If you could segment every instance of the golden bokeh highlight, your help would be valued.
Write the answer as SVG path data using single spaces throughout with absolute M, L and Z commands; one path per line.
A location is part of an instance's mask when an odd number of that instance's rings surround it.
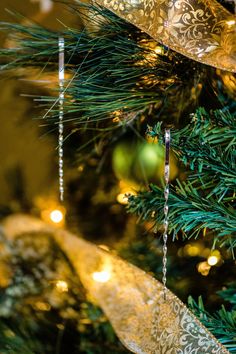
M 66 211 L 65 207 L 60 204 L 53 198 L 48 197 L 48 198 L 44 197 L 40 197 L 42 198 L 39 198 L 35 201 L 36 207 L 40 210 L 41 218 L 44 222 L 51 224 L 58 227 L 64 227 L 65 225 L 65 219 Z
M 119 193 L 116 198 L 118 203 L 124 205 L 128 204 L 128 197 L 132 195 L 136 195 L 137 194 L 135 190 L 135 182 L 132 186 L 132 184 L 122 180 L 119 182 L 119 186 L 120 190 Z
M 221 255 L 219 251 L 217 250 L 215 250 L 211 252 L 207 259 L 207 261 L 210 266 L 214 266 L 218 264 L 221 260 Z
M 68 292 L 69 288 L 68 290 L 68 285 L 66 281 L 62 280 L 58 280 L 56 283 L 56 288 L 59 292 L 63 293 L 64 292 Z
M 42 311 L 47 312 L 45 311 L 50 311 L 51 309 L 51 308 L 50 304 L 43 302 L 39 301 L 37 302 L 36 302 L 34 307 L 35 307 L 36 310 Z
M 215 256 L 211 256 L 209 257 L 208 257 L 207 261 L 210 266 L 213 266 L 217 264 L 218 262 L 218 258 Z
M 230 27 L 235 25 L 236 23 L 236 21 L 233 19 L 226 21 L 227 25 Z
M 57 209 L 53 210 L 50 213 L 50 218 L 52 222 L 57 224 L 62 222 L 64 217 L 64 216 L 61 210 Z
M 208 263 L 207 261 L 202 261 L 204 262 L 200 262 L 197 266 L 197 269 L 200 274 L 201 272 L 201 275 L 206 276 L 208 275 L 211 268 L 211 267 Z
M 111 277 L 111 273 L 109 271 L 105 270 L 104 271 L 96 272 L 95 271 L 92 275 L 93 280 L 100 283 L 105 283 L 109 281 Z

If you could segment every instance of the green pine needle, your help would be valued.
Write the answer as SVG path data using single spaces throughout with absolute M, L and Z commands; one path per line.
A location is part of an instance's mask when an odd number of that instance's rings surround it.
M 232 251 L 236 244 L 236 214 L 235 210 L 236 174 L 236 119 L 235 112 L 220 110 L 208 114 L 204 109 L 198 109 L 191 123 L 179 130 L 172 131 L 171 145 L 173 150 L 186 167 L 190 169 L 187 182 L 178 182 L 171 186 L 169 201 L 170 232 L 173 232 L 173 239 L 181 230 L 186 238 L 198 237 L 203 229 L 207 229 L 215 234 L 215 240 L 219 242 L 221 246 L 228 246 Z M 128 210 L 136 214 L 143 220 L 153 220 L 159 226 L 163 221 L 163 207 L 164 203 L 163 188 L 151 185 L 150 190 L 131 197 Z M 149 127 L 148 133 L 153 137 L 158 136 L 163 144 L 160 122 L 153 129 Z M 155 211 L 155 218 L 151 217 Z
M 201 296 L 198 300 L 197 304 L 192 297 L 189 297 L 188 304 L 191 309 L 203 324 L 220 342 L 222 344 L 228 349 L 230 353 L 236 353 L 236 311 L 232 310 L 233 311 L 227 311 L 223 305 L 221 309 L 212 314 L 208 313 L 205 309 Z
M 88 26 L 83 29 L 66 28 L 64 32 L 58 33 L 46 29 L 34 24 L 26 26 L 19 24 L 0 23 L 0 30 L 10 33 L 10 48 L 0 49 L 1 64 L 2 72 L 12 69 L 16 72 L 18 68 L 25 68 L 25 74 L 29 76 L 31 67 L 38 68 L 44 72 L 51 71 L 58 72 L 58 37 L 62 35 L 65 39 L 66 71 L 70 77 L 65 84 L 66 88 L 66 97 L 64 107 L 65 114 L 64 122 L 78 127 L 100 129 L 114 128 L 135 122 L 145 112 L 147 116 L 154 117 L 160 109 L 165 107 L 164 117 L 172 116 L 172 119 L 179 119 L 181 112 L 192 103 L 194 103 L 198 94 L 195 89 L 195 95 L 188 94 L 205 75 L 205 67 L 163 47 L 159 46 L 161 54 L 156 53 L 153 47 L 158 45 L 147 35 L 128 23 L 103 8 L 78 2 L 78 6 L 67 4 L 73 8 Z M 58 90 L 54 89 L 51 96 L 38 98 L 44 110 L 43 117 L 53 124 L 58 122 L 58 106 L 57 102 Z M 112 120 L 118 112 L 120 120 L 115 124 Z

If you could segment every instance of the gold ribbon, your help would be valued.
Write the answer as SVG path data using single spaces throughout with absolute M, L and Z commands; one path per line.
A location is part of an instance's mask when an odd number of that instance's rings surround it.
M 22 234 L 35 232 L 35 238 L 38 232 L 48 232 L 50 236 L 54 238 L 71 261 L 89 295 L 104 311 L 121 341 L 131 352 L 141 354 L 211 354 L 229 354 L 226 348 L 222 346 L 174 294 L 167 290 L 167 301 L 163 296 L 164 286 L 145 272 L 108 252 L 66 231 L 54 228 L 38 220 L 27 216 L 20 215 L 9 217 L 4 224 L 5 231 L 9 238 Z
M 103 6 L 148 34 L 158 42 L 160 42 L 175 51 L 193 60 L 224 70 L 236 72 L 236 19 L 215 0 L 114 0 L 96 0 L 96 3 Z

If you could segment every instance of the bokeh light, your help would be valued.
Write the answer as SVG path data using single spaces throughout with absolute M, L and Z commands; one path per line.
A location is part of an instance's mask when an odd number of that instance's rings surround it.
M 63 212 L 58 209 L 56 209 L 50 212 L 50 217 L 51 221 L 58 224 L 58 223 L 62 222 L 62 221 L 64 217 Z
M 63 292 L 68 292 L 68 285 L 66 281 L 62 280 L 58 280 L 56 283 L 56 287 L 58 291 L 62 293 Z
M 103 271 L 99 272 L 95 272 L 92 274 L 93 280 L 95 280 L 97 282 L 101 283 L 105 283 L 110 280 L 111 276 L 111 273 L 108 271 Z

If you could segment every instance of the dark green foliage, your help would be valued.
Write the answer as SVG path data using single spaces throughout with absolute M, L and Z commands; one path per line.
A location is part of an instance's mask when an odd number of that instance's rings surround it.
M 203 109 L 198 109 L 189 125 L 183 124 L 188 112 L 193 112 L 207 72 L 205 67 L 160 46 L 161 55 L 154 51 L 156 44 L 147 35 L 104 9 L 80 3 L 80 7 L 72 7 L 88 26 L 82 30 L 68 28 L 62 33 L 53 32 L 34 24 L 28 25 L 1 23 L 0 30 L 10 32 L 10 47 L 0 50 L 2 73 L 11 70 L 16 75 L 31 76 L 31 67 L 45 73 L 53 72 L 57 78 L 58 62 L 58 36 L 64 36 L 66 45 L 66 71 L 69 77 L 66 83 L 65 118 L 68 128 L 68 134 L 78 131 L 83 132 L 71 149 L 73 161 L 76 147 L 102 138 L 115 142 L 127 129 L 140 131 L 148 124 L 153 125 L 161 117 L 168 124 L 175 125 L 181 119 L 181 130 L 172 130 L 172 148 L 182 163 L 190 171 L 184 175 L 189 179 L 173 183 L 169 200 L 170 212 L 170 227 L 175 239 L 177 234 L 183 234 L 186 238 L 199 236 L 204 229 L 217 241 L 233 250 L 236 244 L 235 187 L 236 183 L 235 162 L 235 139 L 236 127 L 235 106 L 208 113 Z M 79 353 L 94 354 L 127 353 L 116 337 L 110 325 L 100 310 L 86 300 L 84 290 L 69 261 L 52 241 L 46 242 L 46 249 L 37 244 L 48 239 L 48 235 L 37 235 L 37 241 L 29 234 L 23 243 L 20 239 L 10 246 L 10 253 L 6 263 L 14 270 L 9 286 L 0 290 L 0 349 L 3 354 L 55 354 Z M 101 238 L 105 232 L 112 234 L 114 227 L 113 238 L 122 237 L 124 218 L 119 205 L 119 215 L 114 214 L 113 196 L 107 197 L 115 183 L 109 167 L 105 163 L 107 183 L 94 176 L 94 161 L 91 162 L 93 178 L 83 175 L 78 188 L 77 180 L 70 184 L 70 209 L 74 203 L 76 212 L 74 218 L 79 221 L 84 234 Z M 203 259 L 199 256 L 190 261 L 181 257 L 175 262 L 179 244 L 175 242 L 168 258 L 168 286 L 184 300 L 188 290 L 193 289 L 192 295 L 210 281 L 196 273 L 196 263 Z M 119 252 L 123 257 L 161 279 L 161 244 L 146 232 L 125 244 L 119 246 Z M 205 311 L 202 301 L 197 304 L 190 298 L 189 305 L 202 322 L 232 353 L 236 353 L 235 311 L 228 311 L 223 307 L 212 315 Z M 151 185 L 150 190 L 130 198 L 129 211 L 136 214 L 143 220 L 152 220 L 160 227 L 163 220 L 163 187 Z M 58 87 L 50 92 L 37 98 L 43 110 L 42 117 L 47 118 L 45 122 L 55 124 L 58 120 Z M 51 299 L 55 294 L 55 281 L 60 274 L 61 265 L 66 270 L 63 274 L 69 286 L 69 291 L 59 296 L 60 300 L 56 306 Z M 217 292 L 235 308 L 235 284 Z M 149 134 L 162 142 L 161 124 L 149 129 Z M 34 307 L 37 301 L 51 305 L 47 312 Z M 209 298 L 214 285 L 210 284 L 204 294 Z M 103 190 L 103 204 L 97 196 Z M 34 257 L 27 257 L 27 249 L 31 255 L 33 248 Z M 217 270 L 213 269 L 214 277 L 217 278 Z M 96 163 L 97 171 L 102 166 Z
M 19 321 L 15 321 L 10 323 L 7 323 L 11 321 L 2 320 L 1 318 L 0 323 L 0 340 L 1 354 L 34 354 L 39 353 L 37 354 L 45 353 L 45 348 L 42 342 L 40 342 L 33 332 L 32 329 L 28 328 Z
M 12 48 L 2 49 L 0 53 L 3 62 L 8 61 L 1 66 L 1 70 L 14 69 L 25 67 L 27 77 L 31 67 L 38 67 L 46 72 L 49 70 L 57 72 L 58 68 L 58 35 L 63 36 L 65 40 L 66 64 L 67 71 L 70 77 L 66 83 L 65 117 L 64 121 L 69 123 L 71 129 L 96 129 L 98 136 L 102 131 L 105 135 L 108 130 L 134 124 L 144 113 L 147 119 L 152 119 L 162 111 L 162 117 L 178 120 L 181 113 L 195 101 L 200 91 L 197 84 L 203 80 L 205 67 L 181 56 L 160 46 L 161 54 L 155 52 L 156 43 L 144 33 L 106 10 L 90 5 L 80 4 L 80 7 L 72 8 L 82 17 L 85 22 L 89 23 L 88 27 L 82 30 L 67 28 L 64 32 L 59 34 L 45 29 L 37 25 L 23 26 L 19 24 L 1 23 L 0 30 L 11 32 Z M 41 103 L 45 110 L 44 116 L 56 123 L 58 114 L 57 101 L 54 97 L 40 97 Z M 119 120 L 115 123 L 111 120 L 118 115 Z M 54 96 L 58 93 L 54 90 Z
M 225 301 L 230 302 L 230 303 L 233 307 L 234 311 L 236 308 L 236 285 L 235 281 L 227 285 L 227 287 L 220 291 L 218 291 L 218 293 L 224 300 Z
M 192 297 L 189 297 L 188 305 L 191 309 L 199 319 L 218 340 L 232 353 L 236 353 L 236 340 L 235 342 L 236 334 L 236 311 L 232 310 L 233 311 L 227 311 L 223 305 L 221 309 L 212 314 L 210 314 L 205 310 L 203 302 L 201 296 L 196 304 Z
M 236 179 L 236 153 L 235 146 L 236 126 L 235 111 L 231 112 L 224 109 L 215 111 L 209 114 L 203 109 L 198 109 L 193 118 L 192 122 L 182 129 L 172 131 L 172 136 L 171 145 L 173 150 L 184 165 L 189 168 L 187 181 L 178 182 L 171 186 L 171 191 L 169 199 L 169 204 L 170 230 L 173 234 L 174 239 L 179 230 L 183 232 L 185 237 L 198 236 L 203 229 L 214 232 L 215 238 L 221 245 L 226 245 L 232 249 L 236 246 L 236 239 L 235 234 L 236 226 L 235 201 Z M 151 185 L 149 191 L 141 193 L 136 197 L 130 197 L 129 211 L 138 214 L 140 218 L 144 220 L 151 219 L 153 212 L 156 212 L 154 219 L 158 225 L 162 222 L 163 218 L 162 210 L 164 205 L 163 188 L 157 186 Z M 148 133 L 153 137 L 157 136 L 161 138 L 161 124 L 157 124 L 153 129 L 149 128 Z
M 183 162 L 185 166 L 189 167 L 191 171 L 196 171 L 196 173 L 191 175 L 191 182 L 195 184 L 200 182 L 202 189 L 211 190 L 209 197 L 213 195 L 219 198 L 219 201 L 227 195 L 231 197 L 236 187 L 235 171 L 236 161 L 236 143 L 235 139 L 236 133 L 236 106 L 232 112 L 226 109 L 217 110 L 209 114 L 203 108 L 199 108 L 193 116 L 192 121 L 180 130 L 173 130 L 171 145 L 179 160 Z M 157 124 L 153 129 L 150 129 L 149 134 L 154 137 L 161 135 L 161 125 Z

